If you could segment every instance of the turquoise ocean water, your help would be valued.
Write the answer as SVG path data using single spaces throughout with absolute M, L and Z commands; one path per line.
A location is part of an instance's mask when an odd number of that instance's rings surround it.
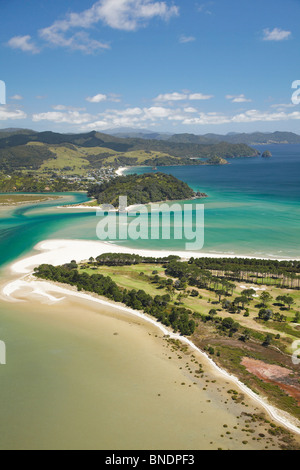
M 254 158 L 230 159 L 230 165 L 213 167 L 214 166 L 166 167 L 160 169 L 164 172 L 171 174 L 187 183 L 194 189 L 208 194 L 208 199 L 202 200 L 205 206 L 205 244 L 202 252 L 235 254 L 242 255 L 280 257 L 300 257 L 299 233 L 300 235 L 300 145 L 272 145 L 254 147 L 262 152 L 267 148 L 271 150 L 273 155 L 272 159 Z M 147 168 L 138 168 L 126 173 L 144 173 L 152 170 Z M 183 243 L 177 241 L 171 244 L 173 248 L 183 248 Z M 155 241 L 154 246 L 163 243 Z
M 209 198 L 199 201 L 188 201 L 186 204 L 205 203 L 205 242 L 203 252 L 243 255 L 296 258 L 300 256 L 299 242 L 300 222 L 300 146 L 286 145 L 267 146 L 273 153 L 272 159 L 250 158 L 230 160 L 230 165 L 214 167 L 210 166 L 164 167 L 159 170 L 173 175 L 190 184 L 194 189 L 207 193 Z M 96 228 L 99 219 L 94 212 L 76 211 L 65 208 L 58 209 L 57 205 L 85 202 L 87 198 L 84 193 L 65 194 L 62 202 L 52 201 L 36 205 L 18 207 L 8 210 L 2 209 L 0 216 L 0 265 L 3 265 L 27 253 L 40 241 L 51 238 L 80 239 L 97 239 Z M 118 243 L 137 248 L 143 248 L 183 250 L 185 246 L 185 240 L 141 240 L 133 241 L 127 240 Z M 141 173 L 152 171 L 148 168 L 136 168 L 129 171 Z M 265 147 L 258 148 L 263 151 Z

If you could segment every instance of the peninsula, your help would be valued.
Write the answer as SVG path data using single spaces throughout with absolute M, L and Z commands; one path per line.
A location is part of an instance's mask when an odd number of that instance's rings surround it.
M 113 205 L 115 208 L 119 207 L 119 196 L 127 195 L 127 202 L 128 206 L 139 204 L 145 204 L 157 202 L 170 201 L 189 200 L 199 198 L 208 197 L 205 193 L 196 192 L 185 183 L 179 180 L 173 176 L 157 172 L 159 173 L 149 173 L 141 175 L 130 175 L 118 177 L 100 185 L 96 185 L 92 186 L 88 193 L 88 197 L 93 197 L 98 205 L 107 204 Z

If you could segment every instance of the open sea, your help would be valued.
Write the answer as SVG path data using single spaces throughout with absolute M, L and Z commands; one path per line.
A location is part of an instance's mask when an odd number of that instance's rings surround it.
M 172 175 L 188 183 L 194 190 L 205 192 L 209 197 L 201 201 L 205 206 L 205 242 L 203 252 L 282 258 L 298 258 L 300 254 L 299 236 L 300 232 L 300 145 L 269 145 L 267 146 L 254 146 L 262 152 L 267 148 L 272 152 L 273 158 L 265 159 L 260 157 L 252 158 L 230 159 L 230 165 L 220 166 L 210 166 L 164 167 L 159 170 Z M 154 170 L 147 168 L 137 168 L 126 173 L 144 173 Z M 154 241 L 152 245 L 156 247 L 168 245 L 171 249 L 170 242 Z M 185 248 L 181 241 L 171 243 L 173 249 Z

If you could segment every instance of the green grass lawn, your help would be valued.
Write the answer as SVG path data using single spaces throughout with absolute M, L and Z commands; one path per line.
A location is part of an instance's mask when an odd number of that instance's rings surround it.
M 266 322 L 262 322 L 258 323 L 255 319 L 260 309 L 256 307 L 259 303 L 259 298 L 254 298 L 247 307 L 249 310 L 249 317 L 244 317 L 243 312 L 239 314 L 231 314 L 222 308 L 215 293 L 204 289 L 197 289 L 201 297 L 192 297 L 189 295 L 181 300 L 182 306 L 191 310 L 197 313 L 208 315 L 211 309 L 217 309 L 218 315 L 223 318 L 231 316 L 243 327 L 262 332 L 265 334 L 270 333 L 276 335 L 279 331 L 281 336 L 295 340 L 299 337 L 299 333 L 290 323 Z M 86 272 L 91 275 L 97 273 L 109 276 L 122 288 L 130 289 L 143 290 L 152 296 L 168 294 L 167 288 L 161 288 L 156 284 L 150 281 L 149 278 L 155 270 L 160 277 L 166 277 L 164 268 L 160 265 L 146 264 L 129 266 L 113 267 L 102 266 L 94 268 L 90 267 L 80 270 Z M 295 300 L 295 304 L 291 310 L 280 310 L 280 308 L 272 305 L 273 300 L 269 306 L 274 312 L 279 312 L 288 317 L 288 321 L 292 320 L 296 311 L 300 308 L 300 293 L 297 291 L 291 291 Z M 275 302 L 276 297 L 287 293 L 291 293 L 289 290 L 272 287 L 266 287 L 272 296 Z M 228 298 L 231 301 L 241 294 L 242 289 L 239 282 L 235 288 L 233 296 Z M 172 304 L 177 300 L 177 297 L 182 291 L 176 291 Z M 191 291 L 193 287 L 188 287 L 187 291 Z M 144 272 L 144 276 L 140 275 Z
M 89 268 L 81 270 L 81 272 L 86 272 L 90 275 L 97 273 L 102 274 L 106 276 L 110 276 L 114 282 L 116 282 L 119 286 L 123 288 L 130 289 L 143 290 L 152 296 L 161 295 L 168 293 L 165 289 L 158 289 L 156 285 L 148 282 L 139 274 L 142 272 L 147 275 L 151 275 L 154 269 L 161 272 L 164 272 L 163 268 L 161 267 L 154 268 L 153 265 L 137 265 L 135 266 L 111 267 L 101 266 L 101 268 Z
M 78 151 L 74 149 L 74 150 L 67 147 L 59 146 L 49 146 L 49 150 L 56 155 L 56 159 L 50 159 L 44 162 L 41 166 L 39 170 L 40 172 L 49 171 L 62 172 L 65 174 L 78 174 L 82 176 L 88 172 L 87 168 L 90 164 L 88 160 Z M 70 168 L 69 170 L 65 170 L 65 168 Z

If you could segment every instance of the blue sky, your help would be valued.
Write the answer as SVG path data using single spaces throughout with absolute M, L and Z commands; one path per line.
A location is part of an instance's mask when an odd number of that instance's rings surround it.
M 286 130 L 300 133 L 300 105 L 291 101 L 293 81 L 300 80 L 299 60 L 300 46 L 300 0 L 218 0 L 205 2 L 190 0 L 25 0 L 1 0 L 0 61 L 0 79 L 6 83 L 6 104 L 0 104 L 0 128 L 17 127 L 64 132 L 86 132 L 121 127 L 131 127 L 176 133 L 189 131 L 195 134 Z

